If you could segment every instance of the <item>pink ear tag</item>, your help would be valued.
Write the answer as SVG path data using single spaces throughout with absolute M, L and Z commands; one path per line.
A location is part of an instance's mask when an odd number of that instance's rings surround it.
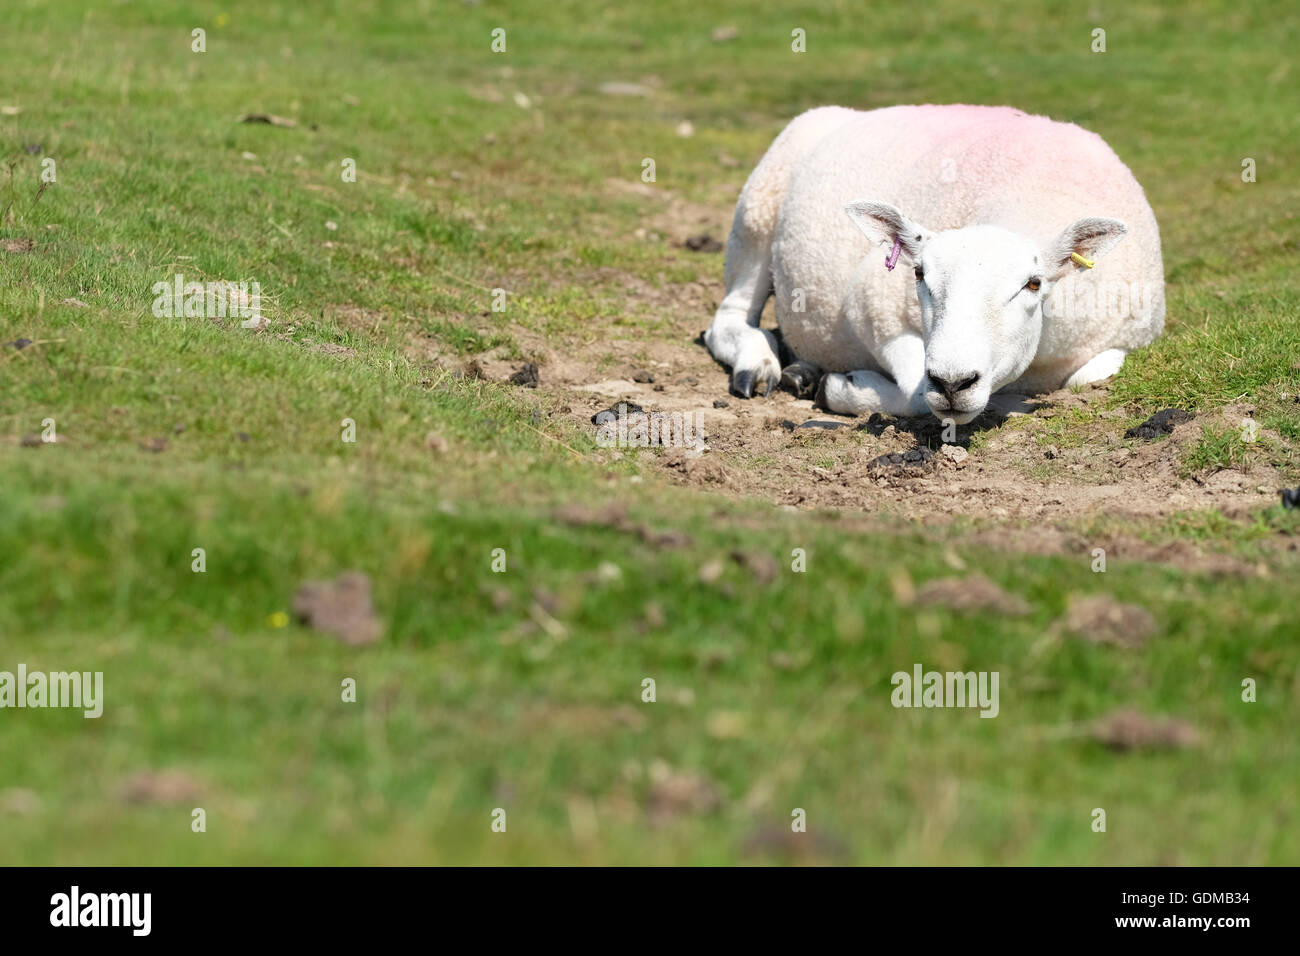
M 901 249 L 901 244 L 899 239 L 895 238 L 892 249 L 886 260 L 887 270 L 892 271 L 895 267 L 899 257 Z

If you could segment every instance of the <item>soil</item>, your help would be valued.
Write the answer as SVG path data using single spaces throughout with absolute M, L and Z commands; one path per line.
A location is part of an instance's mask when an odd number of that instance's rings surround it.
M 537 398 L 552 420 L 591 433 L 595 414 L 625 401 L 652 413 L 690 413 L 702 427 L 708 449 L 701 456 L 682 449 L 601 449 L 604 456 L 637 455 L 677 482 L 795 509 L 833 509 L 839 518 L 883 516 L 933 523 L 985 518 L 1000 526 L 990 532 L 1002 548 L 1014 537 L 1026 551 L 1069 552 L 1109 545 L 1131 557 L 1199 563 L 1207 572 L 1243 572 L 1240 563 L 1204 553 L 1189 541 L 1158 548 L 1139 541 L 1140 526 L 1181 512 L 1214 511 L 1238 519 L 1276 503 L 1285 477 L 1259 454 L 1248 467 L 1190 473 L 1183 462 L 1206 428 L 1238 427 L 1253 409 L 1240 403 L 1195 415 L 1167 413 L 1129 437 L 1129 425 L 1154 409 L 1109 409 L 1079 425 L 1069 414 L 1072 408 L 1104 405 L 1110 384 L 1035 396 L 998 395 L 982 417 L 946 436 L 938 419 L 852 418 L 823 411 L 785 391 L 747 400 L 729 394 L 729 374 L 707 351 L 700 340 L 723 293 L 723 253 L 687 250 L 688 239 L 728 235 L 732 200 L 704 206 L 648 186 L 611 184 L 611 190 L 643 192 L 659 205 L 646 216 L 646 227 L 667 239 L 674 264 L 698 262 L 696 281 L 654 283 L 610 268 L 592 269 L 588 281 L 617 288 L 629 301 L 629 313 L 651 316 L 659 326 L 650 334 L 621 321 L 582 330 L 581 341 L 550 342 L 523 327 L 512 330 L 524 353 L 540 367 Z M 519 359 L 485 353 L 469 361 L 441 355 L 440 363 L 496 381 L 508 381 L 519 369 Z M 1097 515 L 1134 521 L 1135 535 L 1083 541 L 1068 530 Z M 763 326 L 773 328 L 770 302 Z

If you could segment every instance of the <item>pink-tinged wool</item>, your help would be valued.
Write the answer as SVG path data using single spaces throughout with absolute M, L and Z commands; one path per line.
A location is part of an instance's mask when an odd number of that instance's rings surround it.
M 1070 373 L 1107 348 L 1130 350 L 1150 343 L 1162 330 L 1165 311 L 1162 261 L 1157 223 L 1139 183 L 1102 138 L 1079 127 L 1005 107 L 923 105 L 894 107 L 866 112 L 828 106 L 800 115 L 782 132 L 749 179 L 738 206 L 731 242 L 761 242 L 769 236 L 776 314 L 785 338 L 798 356 L 835 371 L 877 368 L 871 348 L 917 326 L 919 311 L 911 269 L 885 269 L 886 248 L 873 248 L 844 212 L 846 203 L 867 198 L 893 204 L 916 223 L 935 231 L 989 223 L 1018 231 L 1045 245 L 1078 218 L 1111 217 L 1127 223 L 1129 234 L 1091 270 L 1081 270 L 1059 286 L 1045 305 L 1043 334 L 1035 360 L 1017 386 L 1028 391 L 1059 387 Z M 1062 301 L 1080 283 L 1138 283 L 1152 306 L 1145 317 L 1113 318 L 1103 314 L 1064 316 Z M 792 311 L 796 290 L 802 290 L 805 312 Z

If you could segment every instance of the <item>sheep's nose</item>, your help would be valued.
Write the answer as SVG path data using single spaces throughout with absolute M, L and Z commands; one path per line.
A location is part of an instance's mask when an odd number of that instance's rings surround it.
M 936 390 L 941 391 L 951 402 L 955 395 L 972 387 L 980 380 L 979 372 L 953 375 L 946 379 L 938 376 L 934 373 L 927 371 L 927 375 Z

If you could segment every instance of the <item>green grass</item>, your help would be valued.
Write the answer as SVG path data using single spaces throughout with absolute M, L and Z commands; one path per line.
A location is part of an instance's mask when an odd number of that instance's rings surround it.
M 448 375 L 416 343 L 460 359 L 487 352 L 522 360 L 535 336 L 601 356 L 601 330 L 616 321 L 658 338 L 677 335 L 656 306 L 628 298 L 629 279 L 665 293 L 706 273 L 721 287 L 721 259 L 692 258 L 653 224 L 657 203 L 609 183 L 639 184 L 642 157 L 656 158 L 659 189 L 723 212 L 770 139 L 793 114 L 820 103 L 1003 102 L 1085 124 L 1107 138 L 1143 182 L 1161 223 L 1170 290 L 1167 335 L 1125 365 L 1112 399 L 1142 417 L 1168 405 L 1206 411 L 1243 400 L 1279 439 L 1258 448 L 1297 481 L 1297 283 L 1300 115 L 1286 56 L 1297 20 L 1284 2 L 1109 5 L 1098 10 L 1041 2 L 1006 11 L 955 2 L 862 11 L 843 5 L 652 5 L 397 3 L 17 3 L 0 12 L 0 53 L 7 65 L 0 120 L 0 241 L 32 240 L 32 252 L 0 252 L 0 340 L 37 343 L 0 356 L 0 668 L 103 670 L 107 703 L 98 721 L 60 710 L 0 710 L 0 863 L 729 862 L 784 859 L 750 839 L 804 807 L 824 858 L 877 863 L 1293 863 L 1300 859 L 1294 561 L 1262 543 L 1296 536 L 1294 517 L 1275 508 L 1245 520 L 1195 514 L 1140 531 L 1163 539 L 1208 542 L 1271 573 L 1210 578 L 1169 564 L 1124 563 L 986 550 L 959 528 L 942 536 L 908 524 L 851 531 L 835 519 L 680 489 L 555 421 L 537 394 Z M 301 583 L 353 568 L 369 573 L 385 629 L 377 646 L 351 649 L 297 624 L 273 626 Z M 175 275 L 260 282 L 271 326 L 153 317 L 151 286 Z M 892 709 L 889 676 L 914 665 L 1001 673 L 1001 715 Z M 1096 647 L 1058 632 L 1070 595 L 1095 593 L 1145 605 L 1160 629 L 1141 650 Z M 1198 750 L 1116 755 L 1079 734 L 1086 722 L 1122 706 L 1186 719 L 1203 733 Z M 1023 618 L 906 606 L 896 587 L 955 574 L 954 565 L 980 570 L 1031 605 Z M 170 768 L 189 775 L 200 795 L 163 806 L 127 803 L 119 789 L 134 773 Z M 560 522 L 556 508 L 622 503 L 634 524 L 689 534 L 680 546 L 656 546 L 622 526 Z M 1196 469 L 1240 465 L 1228 434 L 1207 436 L 1188 463 Z M 1054 418 L 1049 442 L 1068 448 L 1101 409 Z M 776 560 L 773 579 L 757 584 L 730 552 Z M 645 99 L 601 94 L 607 80 L 649 84 Z M 292 117 L 294 128 L 237 123 L 250 111 Z M 662 777 L 710 799 L 668 801 Z M 41 160 L 55 159 L 58 182 L 40 192 Z M 25 448 L 52 417 L 59 441 Z M 791 28 L 807 29 L 809 53 L 790 53 Z M 1095 25 L 1107 28 L 1109 53 L 1089 52 Z M 190 52 L 190 30 L 206 27 L 208 53 Z M 807 549 L 808 574 L 789 571 L 793 548 Z M 1107 808 L 1108 833 L 1090 831 L 1092 808 Z M 495 26 L 508 29 L 508 53 L 489 50 Z M 1240 701 L 1243 678 L 1259 681 L 1258 703 Z M 192 807 L 207 810 L 207 833 L 190 832 Z M 1239 181 L 1246 156 L 1258 160 L 1258 183 Z M 489 830 L 495 807 L 509 812 L 506 835 Z M 729 44 L 709 39 L 724 24 L 742 30 Z M 339 700 L 346 677 L 357 679 L 358 702 Z M 640 701 L 643 678 L 657 681 L 657 702 Z M 357 183 L 340 179 L 342 159 L 356 159 Z M 491 572 L 492 549 L 506 550 L 507 572 Z M 196 547 L 207 550 L 207 572 L 190 571 Z M 720 558 L 722 575 L 705 583 L 699 570 Z

